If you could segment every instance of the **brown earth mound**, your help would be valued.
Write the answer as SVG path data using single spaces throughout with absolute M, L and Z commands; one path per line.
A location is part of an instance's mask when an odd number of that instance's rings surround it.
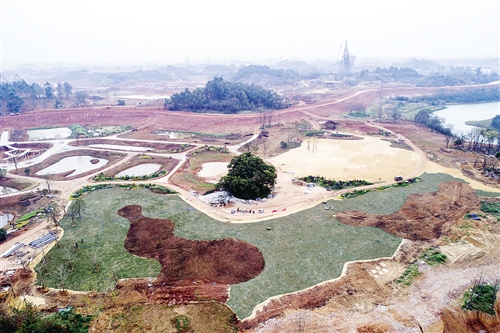
M 142 207 L 138 205 L 129 205 L 119 210 L 118 214 L 128 219 L 131 224 L 125 243 L 125 248 L 134 255 L 155 259 L 161 263 L 162 269 L 159 277 L 155 280 L 155 284 L 174 284 L 178 281 L 191 280 L 211 281 L 226 284 L 240 283 L 251 279 L 260 274 L 264 267 L 264 257 L 257 247 L 243 241 L 232 239 L 226 239 L 206 241 L 196 241 L 174 236 L 174 229 L 175 225 L 173 221 L 165 219 L 150 218 L 142 216 Z
M 480 207 L 480 202 L 474 191 L 469 185 L 459 182 L 447 182 L 439 184 L 439 190 L 433 193 L 421 194 L 413 194 L 409 196 L 401 209 L 397 212 L 387 215 L 373 215 L 357 211 L 348 211 L 336 213 L 337 219 L 341 222 L 345 224 L 357 226 L 375 226 L 395 235 L 402 238 L 414 240 L 431 240 L 439 237 L 445 229 L 450 227 L 466 214 Z

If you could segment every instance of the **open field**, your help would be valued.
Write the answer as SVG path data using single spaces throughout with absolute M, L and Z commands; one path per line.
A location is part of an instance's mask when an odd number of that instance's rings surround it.
M 312 175 L 321 175 L 327 178 L 346 181 L 356 179 L 375 183 L 392 180 L 395 176 L 409 174 L 419 166 L 420 158 L 415 152 L 391 147 L 390 142 L 384 141 L 377 137 L 364 136 L 362 140 L 310 140 L 303 142 L 301 146 L 271 159 L 278 164 L 285 170 L 292 171 L 297 178 Z

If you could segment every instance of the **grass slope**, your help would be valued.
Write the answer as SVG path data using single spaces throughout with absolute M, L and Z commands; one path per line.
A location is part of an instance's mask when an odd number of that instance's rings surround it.
M 344 225 L 330 216 L 339 211 L 354 209 L 376 214 L 387 214 L 398 210 L 403 204 L 407 196 L 412 193 L 424 193 L 436 191 L 440 182 L 454 180 L 451 176 L 440 174 L 424 174 L 423 181 L 407 187 L 401 187 L 372 192 L 350 199 L 329 201 L 327 205 L 335 209 L 325 211 L 322 204 L 295 214 L 260 223 L 238 224 L 219 222 L 192 208 L 177 196 L 157 195 L 143 189 L 129 191 L 115 188 L 96 191 L 83 197 L 87 204 L 86 217 L 75 227 L 71 227 L 71 222 L 65 218 L 61 223 L 66 232 L 61 243 L 66 242 L 70 245 L 83 237 L 85 246 L 97 247 L 103 255 L 100 273 L 93 273 L 91 256 L 85 253 L 87 249 L 79 249 L 77 270 L 68 276 L 66 288 L 89 291 L 89 279 L 104 281 L 92 287 L 96 290 L 109 290 L 112 283 L 112 266 L 117 262 L 122 263 L 118 277 L 155 276 L 159 271 L 159 265 L 148 260 L 134 257 L 124 250 L 123 245 L 129 222 L 116 214 L 117 209 L 130 204 L 143 205 L 143 214 L 152 217 L 172 219 L 176 224 L 175 235 L 191 239 L 216 239 L 228 237 L 241 239 L 257 246 L 263 253 L 266 265 L 263 272 L 254 279 L 231 287 L 231 296 L 228 303 L 241 319 L 248 316 L 256 305 L 275 295 L 297 291 L 340 276 L 344 262 L 391 256 L 400 243 L 400 239 L 379 229 L 370 227 L 356 227 Z M 61 250 L 55 247 L 47 256 L 51 272 L 57 272 L 60 265 L 67 262 Z M 58 273 L 45 276 L 50 286 L 58 286 Z M 268 232 L 267 227 L 273 228 Z

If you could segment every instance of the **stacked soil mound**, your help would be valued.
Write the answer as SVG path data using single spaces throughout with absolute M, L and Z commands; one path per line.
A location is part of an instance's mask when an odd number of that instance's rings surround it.
M 133 254 L 157 260 L 161 263 L 162 269 L 159 277 L 155 280 L 155 284 L 161 284 L 172 285 L 177 284 L 181 281 L 188 281 L 192 284 L 193 280 L 209 282 L 210 281 L 225 284 L 233 284 L 247 281 L 260 274 L 264 267 L 264 257 L 257 247 L 243 241 L 232 239 L 225 239 L 205 241 L 196 241 L 174 236 L 175 224 L 172 220 L 142 217 L 142 207 L 138 205 L 129 205 L 119 210 L 118 214 L 128 219 L 131 224 L 125 243 L 125 248 Z
M 438 238 L 446 229 L 450 227 L 466 214 L 480 207 L 480 202 L 474 191 L 469 185 L 459 182 L 448 182 L 439 184 L 439 191 L 425 194 L 413 194 L 409 196 L 401 209 L 397 212 L 387 215 L 373 215 L 357 211 L 349 211 L 337 213 L 337 219 L 344 224 L 358 226 L 374 226 L 385 230 L 399 237 L 412 240 L 428 240 Z

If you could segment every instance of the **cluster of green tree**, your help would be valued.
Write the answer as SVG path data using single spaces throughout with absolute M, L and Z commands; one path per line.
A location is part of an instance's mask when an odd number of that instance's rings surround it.
M 324 187 L 328 189 L 339 190 L 345 188 L 351 187 L 355 187 L 373 184 L 364 180 L 356 180 L 344 181 L 340 180 L 336 181 L 337 180 L 328 179 L 322 176 L 310 176 L 312 175 L 304 177 L 299 178 L 299 179 L 308 183 L 312 183 L 317 184 Z
M 408 77 L 415 77 L 419 76 L 418 72 L 415 69 L 406 67 L 399 68 L 392 66 L 388 68 L 382 68 L 378 67 L 372 71 L 364 70 L 360 71 L 358 75 L 363 78 L 364 77 L 370 76 L 374 79 L 388 78 L 397 79 Z
M 38 99 L 55 99 L 55 107 L 63 106 L 61 101 L 64 97 L 67 98 L 72 94 L 72 86 L 67 82 L 62 83 L 58 82 L 54 91 L 53 86 L 47 81 L 43 86 L 43 88 L 37 83 L 28 84 L 25 80 L 21 80 L 11 83 L 5 82 L 0 85 L 0 111 L 5 112 L 5 110 L 11 113 L 18 113 L 22 110 L 25 103 L 25 99 L 31 99 L 33 102 Z
M 430 74 L 424 74 L 410 67 L 396 67 L 392 66 L 388 68 L 382 68 L 378 67 L 372 71 L 365 69 L 351 74 L 347 82 L 354 85 L 361 81 L 378 81 L 387 82 L 394 81 L 412 84 L 418 86 L 434 87 L 443 86 L 453 86 L 471 84 L 480 84 L 487 83 L 499 80 L 500 76 L 496 73 L 483 73 L 480 67 L 475 70 L 459 71 L 445 73 L 438 69 Z M 337 73 L 335 76 L 336 79 L 343 79 L 343 74 Z
M 423 109 L 418 112 L 414 119 L 415 122 L 422 124 L 428 127 L 433 131 L 440 133 L 446 136 L 447 140 L 447 146 L 448 148 L 449 142 L 454 136 L 451 128 L 444 125 L 444 119 L 431 114 L 433 112 L 426 109 Z
M 496 130 L 500 132 L 500 115 L 496 115 L 491 121 L 491 127 L 492 127 Z
M 496 73 L 485 74 L 481 72 L 477 73 L 469 72 L 470 73 L 453 74 L 441 74 L 441 73 L 432 75 L 424 76 L 417 80 L 412 83 L 418 86 L 436 87 L 439 86 L 451 86 L 473 84 L 482 84 L 491 82 L 499 80 L 500 76 Z
M 484 89 L 473 89 L 465 91 L 450 93 L 441 93 L 430 95 L 424 95 L 411 97 L 399 96 L 395 97 L 396 100 L 404 101 L 409 102 L 417 102 L 415 103 L 424 102 L 433 105 L 442 105 L 446 103 L 474 103 L 485 102 L 500 101 L 500 91 L 497 89 Z
M 277 174 L 273 165 L 267 165 L 260 157 L 253 155 L 251 151 L 237 156 L 232 159 L 228 166 L 229 170 L 227 175 L 221 178 L 216 185 L 217 190 L 221 188 L 227 191 L 237 198 L 248 199 L 265 198 L 271 193 L 271 189 L 274 185 L 277 178 Z
M 165 100 L 164 107 L 170 110 L 205 111 L 211 110 L 226 113 L 235 113 L 242 110 L 255 110 L 260 108 L 275 109 L 282 109 L 288 107 L 288 102 L 275 92 L 263 88 L 255 85 L 250 85 L 225 81 L 221 77 L 217 77 L 207 83 L 204 89 L 198 88 L 192 91 L 187 89 L 179 94 L 174 94 L 169 100 Z
M 290 69 L 273 69 L 267 66 L 261 65 L 252 65 L 240 68 L 233 78 L 234 81 L 243 81 L 248 78 L 252 79 L 253 76 L 258 75 L 262 76 L 263 75 L 268 76 L 267 81 L 272 80 L 274 84 L 285 84 L 297 81 L 301 78 L 298 73 Z
M 36 307 L 29 302 L 22 310 L 13 309 L 11 315 L 4 309 L 0 309 L 0 332 L 19 333 L 50 333 L 54 332 L 63 333 L 87 333 L 91 321 L 93 317 L 77 314 L 72 308 L 65 311 L 57 312 L 50 314 L 44 314 L 36 311 Z
M 348 81 L 350 84 L 354 85 L 361 81 L 380 81 L 384 82 L 395 81 L 408 83 L 420 76 L 417 71 L 411 68 L 405 67 L 400 68 L 392 66 L 388 68 L 382 68 L 378 67 L 372 71 L 365 69 L 355 73 L 352 73 Z M 343 74 L 337 73 L 334 77 L 339 80 L 343 78 Z
M 465 292 L 463 298 L 462 303 L 463 301 L 462 309 L 467 310 L 475 310 L 487 313 L 494 316 L 495 314 L 495 308 L 496 296 L 499 289 L 500 280 L 496 280 L 493 285 L 485 283 L 481 278 L 474 282 L 474 286 L 470 289 Z

